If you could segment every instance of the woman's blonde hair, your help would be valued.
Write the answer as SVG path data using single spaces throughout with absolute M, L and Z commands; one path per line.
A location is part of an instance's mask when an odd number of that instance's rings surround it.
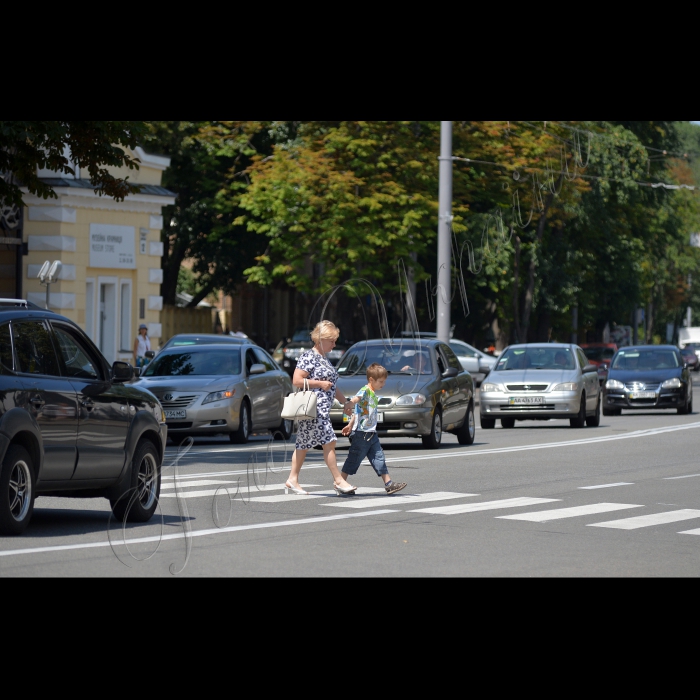
M 340 330 L 331 321 L 321 321 L 311 333 L 311 338 L 314 343 L 317 344 L 322 340 L 331 340 L 329 339 L 337 340 L 340 335 Z

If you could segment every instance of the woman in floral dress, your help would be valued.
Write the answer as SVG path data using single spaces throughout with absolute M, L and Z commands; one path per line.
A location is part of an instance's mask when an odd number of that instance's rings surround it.
M 285 487 L 296 495 L 309 495 L 299 486 L 299 475 L 309 449 L 322 445 L 326 464 L 333 475 L 335 492 L 339 495 L 353 494 L 357 489 L 343 479 L 337 465 L 336 448 L 337 441 L 330 418 L 330 413 L 334 400 L 338 399 L 348 413 L 352 411 L 353 405 L 337 388 L 338 374 L 335 368 L 325 357 L 335 346 L 340 334 L 338 328 L 330 321 L 321 321 L 310 335 L 315 347 L 299 357 L 293 380 L 294 386 L 304 390 L 305 380 L 309 388 L 317 394 L 317 420 L 298 421 L 296 449 L 292 459 L 292 470 Z

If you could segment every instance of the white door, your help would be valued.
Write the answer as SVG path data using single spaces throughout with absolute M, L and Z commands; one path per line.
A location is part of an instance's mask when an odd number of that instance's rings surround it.
M 99 291 L 99 306 L 98 311 L 99 331 L 98 346 L 102 353 L 110 364 L 115 363 L 117 352 L 116 344 L 117 336 L 117 305 L 116 284 L 110 283 L 101 283 Z

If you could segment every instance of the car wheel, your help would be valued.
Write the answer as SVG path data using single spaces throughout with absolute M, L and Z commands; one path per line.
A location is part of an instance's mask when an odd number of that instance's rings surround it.
M 490 430 L 495 429 L 496 421 L 495 419 L 484 418 L 483 415 L 480 419 L 481 428 L 485 430 Z
M 596 407 L 596 412 L 594 416 L 586 418 L 586 423 L 588 427 L 593 427 L 595 428 L 600 426 L 601 414 L 601 395 L 599 394 Z
M 470 402 L 463 426 L 460 429 L 457 434 L 458 440 L 460 445 L 471 445 L 475 442 L 476 430 L 474 408 L 473 403 Z
M 692 392 L 687 400 L 685 405 L 677 409 L 677 413 L 680 415 L 687 415 L 692 413 Z
M 514 429 L 515 425 L 515 419 L 513 418 L 505 418 L 501 419 L 501 424 L 503 429 Z
M 277 429 L 273 431 L 274 439 L 278 441 L 285 441 L 290 439 L 294 429 L 294 422 L 291 420 L 284 419 L 281 424 Z
M 251 421 L 249 404 L 247 400 L 244 400 L 241 405 L 239 427 L 237 431 L 230 433 L 230 441 L 235 444 L 246 444 L 248 443 L 251 431 Z
M 442 439 L 442 414 L 440 409 L 436 409 L 433 416 L 432 427 L 430 435 L 424 436 L 423 435 L 422 440 L 424 447 L 431 449 L 437 449 L 440 447 Z
M 579 411 L 578 415 L 574 418 L 570 419 L 570 426 L 573 428 L 584 428 L 586 425 L 586 399 L 585 394 L 582 394 L 581 402 Z
M 130 489 L 116 501 L 111 501 L 111 507 L 117 520 L 135 523 L 144 523 L 150 521 L 157 509 L 161 482 L 161 473 L 158 455 L 156 448 L 150 441 L 145 440 L 138 445 L 131 464 Z
M 34 478 L 34 467 L 29 453 L 22 447 L 18 445 L 11 445 L 7 450 L 0 475 L 0 534 L 13 536 L 20 535 L 25 531 L 32 517 L 35 499 Z

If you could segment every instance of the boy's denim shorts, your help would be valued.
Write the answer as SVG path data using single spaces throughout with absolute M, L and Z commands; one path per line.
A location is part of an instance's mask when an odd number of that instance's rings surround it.
M 376 433 L 366 433 L 358 430 L 351 438 L 351 447 L 342 471 L 350 476 L 357 474 L 362 461 L 367 457 L 379 477 L 390 474 L 386 465 L 385 456 L 378 437 Z

